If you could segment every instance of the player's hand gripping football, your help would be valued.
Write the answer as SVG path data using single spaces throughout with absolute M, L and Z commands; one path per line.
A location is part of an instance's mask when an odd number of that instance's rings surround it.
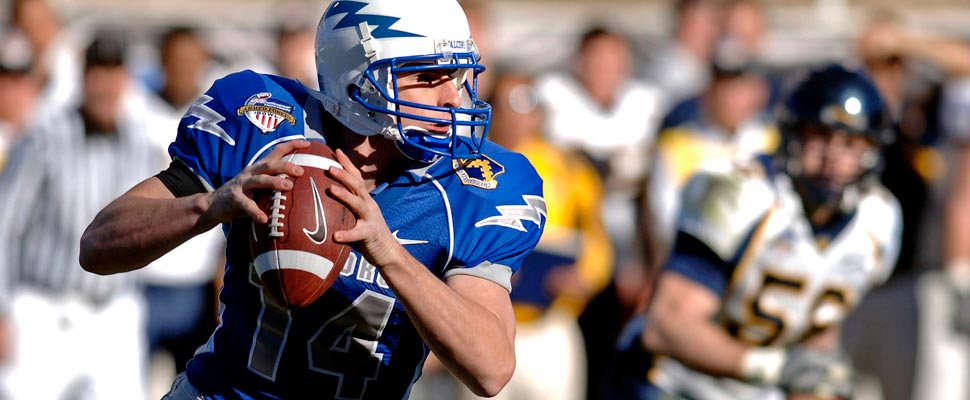
M 390 230 L 377 203 L 370 195 L 360 171 L 350 160 L 342 150 L 336 149 L 337 160 L 343 168 L 329 168 L 326 173 L 345 187 L 340 187 L 336 185 L 327 189 L 332 196 L 346 205 L 357 217 L 357 222 L 354 228 L 347 230 L 334 232 L 333 238 L 336 242 L 350 244 L 358 251 L 372 264 L 379 267 L 395 261 L 399 261 L 399 256 L 404 249 L 400 245 Z
M 279 175 L 299 176 L 303 175 L 303 168 L 292 163 L 281 160 L 285 155 L 297 149 L 308 147 L 310 143 L 299 139 L 278 144 L 272 152 L 262 159 L 242 171 L 232 179 L 220 187 L 210 195 L 210 204 L 202 219 L 212 226 L 238 218 L 249 217 L 260 223 L 265 223 L 269 220 L 267 214 L 259 208 L 253 197 L 255 191 L 264 189 L 286 191 L 293 189 L 293 183 Z

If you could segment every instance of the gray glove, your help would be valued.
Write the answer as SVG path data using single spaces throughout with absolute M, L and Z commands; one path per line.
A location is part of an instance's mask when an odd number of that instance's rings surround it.
M 951 292 L 953 301 L 952 322 L 953 329 L 957 332 L 964 335 L 970 335 L 970 265 L 966 265 L 969 261 L 961 260 L 952 262 L 944 267 L 942 276 Z
M 793 346 L 788 349 L 786 358 L 777 384 L 788 393 L 799 393 L 810 394 L 821 397 L 834 397 L 848 399 L 852 397 L 853 387 L 853 370 L 849 359 L 842 351 L 821 351 L 797 346 Z

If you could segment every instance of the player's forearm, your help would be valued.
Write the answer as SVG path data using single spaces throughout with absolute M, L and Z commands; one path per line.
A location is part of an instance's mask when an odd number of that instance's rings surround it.
M 423 339 L 442 362 L 477 395 L 494 396 L 511 378 L 515 363 L 513 342 L 514 334 L 514 324 L 504 325 L 500 316 L 458 292 L 432 274 L 410 255 L 399 257 L 400 263 L 381 266 L 381 273 L 397 295 Z M 514 320 L 509 313 L 508 320 Z M 476 280 L 480 278 L 467 277 Z
M 900 46 L 903 53 L 927 60 L 937 65 L 950 75 L 961 76 L 970 75 L 970 46 L 943 37 L 922 37 L 907 35 L 903 35 L 900 39 Z
M 643 334 L 642 339 L 646 348 L 651 351 L 669 356 L 694 369 L 712 375 L 729 377 L 741 379 L 741 361 L 748 347 L 740 343 L 726 333 L 723 328 L 705 320 L 680 319 L 675 316 L 670 316 L 664 319 L 651 318 Z
M 439 315 L 434 318 L 424 318 L 416 317 L 421 311 L 409 312 L 419 332 L 441 361 L 476 395 L 490 397 L 496 395 L 510 380 L 515 368 L 515 360 L 513 339 L 501 329 L 496 316 L 478 305 L 463 298 L 459 295 L 452 304 L 432 311 L 433 306 L 423 311 L 429 315 Z M 436 297 L 436 301 L 448 301 L 448 297 Z
M 195 235 L 212 228 L 215 224 L 204 224 L 200 218 L 207 205 L 204 194 L 174 199 L 160 199 L 126 195 L 112 203 L 99 213 L 85 231 L 81 239 L 80 263 L 86 271 L 104 275 L 129 271 L 141 268 Z

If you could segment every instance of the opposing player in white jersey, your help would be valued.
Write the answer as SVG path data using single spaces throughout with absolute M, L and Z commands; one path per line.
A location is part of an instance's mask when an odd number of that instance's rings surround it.
M 675 248 L 659 279 L 648 311 L 632 320 L 620 340 L 612 390 L 617 399 L 829 399 L 851 397 L 851 365 L 838 347 L 839 324 L 868 290 L 888 277 L 898 252 L 901 222 L 898 203 L 876 180 L 873 172 L 878 168 L 880 147 L 889 131 L 887 112 L 873 83 L 862 73 L 832 65 L 814 71 L 791 93 L 779 117 L 785 139 L 782 151 L 772 157 L 766 156 L 745 165 L 727 165 L 697 174 L 685 189 Z

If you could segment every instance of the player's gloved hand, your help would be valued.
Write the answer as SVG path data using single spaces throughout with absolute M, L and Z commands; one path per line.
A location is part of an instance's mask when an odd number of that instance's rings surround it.
M 944 270 L 946 279 L 955 297 L 953 304 L 953 326 L 956 331 L 965 335 L 970 335 L 970 266 L 965 262 L 951 262 Z
M 851 398 L 853 390 L 853 376 L 851 362 L 842 351 L 824 351 L 795 346 L 786 348 L 755 347 L 749 350 L 742 361 L 742 376 L 750 382 L 763 385 L 777 386 L 789 393 L 809 394 L 825 398 Z
M 803 393 L 825 398 L 832 397 L 846 399 L 851 398 L 853 390 L 853 371 L 849 357 L 840 351 L 819 351 L 796 346 L 788 349 L 786 361 L 780 375 L 778 385 L 790 393 Z

